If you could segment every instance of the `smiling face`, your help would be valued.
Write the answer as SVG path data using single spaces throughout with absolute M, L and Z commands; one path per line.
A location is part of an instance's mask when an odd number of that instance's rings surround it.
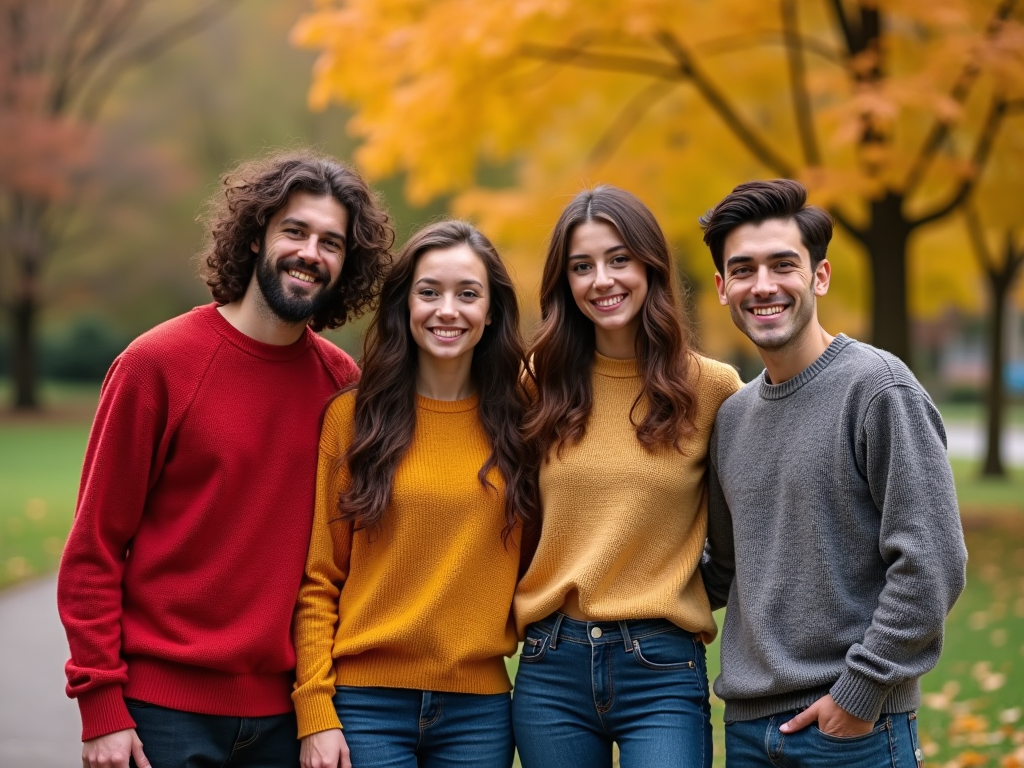
M 454 247 L 426 251 L 417 261 L 408 298 L 411 334 L 420 351 L 421 362 L 425 355 L 436 360 L 459 360 L 468 365 L 471 361 L 473 350 L 482 337 L 486 326 L 490 324 L 489 283 L 485 263 L 468 245 L 462 244 Z
M 303 323 L 332 300 L 331 291 L 339 277 L 344 262 L 348 213 L 344 206 L 331 196 L 320 196 L 297 190 L 289 196 L 287 203 L 270 218 L 262 243 L 252 243 L 252 249 L 259 254 L 255 271 L 255 278 L 265 306 L 282 321 L 291 324 Z
M 810 254 L 803 244 L 799 227 L 793 219 L 769 219 L 762 222 L 744 224 L 731 231 L 724 241 L 723 274 L 716 274 L 716 284 L 721 304 L 728 305 L 733 322 L 759 349 L 774 352 L 800 348 L 808 335 L 817 332 L 816 296 L 824 296 L 828 289 L 831 267 L 826 259 L 812 269 Z
M 597 351 L 605 356 L 631 359 L 635 354 L 636 336 L 641 322 L 640 313 L 648 292 L 647 266 L 631 253 L 615 227 L 606 221 L 594 219 L 578 225 L 571 234 L 567 270 L 567 277 L 570 289 L 577 306 L 584 315 L 594 323 Z

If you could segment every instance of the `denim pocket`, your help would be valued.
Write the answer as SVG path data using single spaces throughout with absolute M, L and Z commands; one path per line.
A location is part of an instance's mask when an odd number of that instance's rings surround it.
M 550 636 L 543 634 L 540 638 L 527 636 L 520 654 L 520 663 L 531 663 L 539 661 L 544 657 L 547 651 L 550 640 Z
M 669 631 L 632 640 L 633 657 L 640 665 L 653 670 L 665 670 L 696 669 L 696 662 L 694 650 L 695 644 L 692 639 L 680 632 Z
M 882 732 L 887 731 L 887 723 L 883 721 L 874 726 L 872 730 L 867 733 L 848 737 L 831 735 L 823 731 L 819 728 L 817 723 L 812 723 L 809 728 L 825 739 L 832 742 L 843 744 L 852 744 L 868 740 Z

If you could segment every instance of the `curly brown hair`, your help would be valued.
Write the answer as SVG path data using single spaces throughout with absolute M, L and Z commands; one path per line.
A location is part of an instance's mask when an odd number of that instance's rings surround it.
M 203 220 L 209 228 L 206 246 L 199 255 L 200 273 L 218 303 L 229 303 L 242 298 L 252 278 L 258 256 L 251 248 L 252 242 L 263 243 L 268 220 L 286 204 L 291 194 L 301 191 L 320 196 L 333 196 L 347 211 L 349 216 L 345 259 L 335 290 L 335 299 L 311 317 L 308 324 L 315 331 L 337 327 L 373 308 L 376 304 L 383 275 L 391 260 L 394 232 L 389 216 L 365 181 L 353 170 L 331 157 L 306 150 L 286 150 L 243 162 L 222 176 L 220 189 L 208 200 Z

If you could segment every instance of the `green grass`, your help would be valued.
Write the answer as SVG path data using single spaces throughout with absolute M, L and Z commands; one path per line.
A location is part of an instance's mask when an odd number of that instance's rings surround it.
M 49 572 L 56 568 L 72 520 L 83 456 L 88 433 L 88 424 L 84 422 L 43 424 L 0 423 L 0 553 L 0 588 L 33 575 Z

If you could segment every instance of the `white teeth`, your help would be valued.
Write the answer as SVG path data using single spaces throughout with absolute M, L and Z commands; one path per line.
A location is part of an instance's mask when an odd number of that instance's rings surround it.
M 456 338 L 465 332 L 461 329 L 430 329 L 434 335 L 443 338 Z
M 615 306 L 623 300 L 624 296 L 620 295 L 617 296 L 594 300 L 594 305 L 601 307 L 608 307 Z
M 758 307 L 753 309 L 753 314 L 760 316 L 769 316 L 779 314 L 786 308 L 782 306 L 773 306 L 771 307 Z
M 287 274 L 292 277 L 307 283 L 312 283 L 316 281 L 315 277 L 299 271 L 295 270 L 288 270 Z

